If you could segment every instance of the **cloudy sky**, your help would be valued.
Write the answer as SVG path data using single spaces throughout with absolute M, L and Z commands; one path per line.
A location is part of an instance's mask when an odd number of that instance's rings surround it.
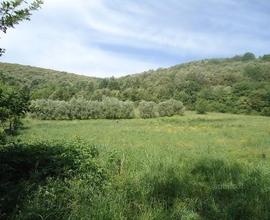
M 24 64 L 72 72 L 99 77 L 120 76 L 139 72 L 160 67 L 165 67 L 193 60 L 205 58 L 231 56 L 249 51 L 259 55 L 270 53 L 270 0 L 149 0 L 45 0 L 45 3 L 40 11 L 34 13 L 30 22 L 23 22 L 0 39 L 0 47 L 6 48 L 7 52 L 0 61 Z

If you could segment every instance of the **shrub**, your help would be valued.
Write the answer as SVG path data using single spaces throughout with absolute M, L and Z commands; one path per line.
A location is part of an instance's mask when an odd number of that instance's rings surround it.
M 130 119 L 135 117 L 135 104 L 130 101 L 121 101 L 115 98 L 103 97 L 102 101 L 89 101 L 81 98 L 77 99 L 74 98 L 69 101 L 45 100 L 36 100 L 31 102 L 30 109 L 30 114 L 32 117 L 44 120 L 56 120 L 79 119 Z M 143 101 L 138 104 L 138 108 L 141 118 L 150 118 L 158 116 L 158 110 L 161 116 L 183 115 L 185 109 L 182 102 L 171 99 L 162 103 L 158 105 L 156 103 Z
M 113 119 L 126 119 L 134 117 L 134 108 L 133 103 L 128 101 L 124 102 L 119 100 L 115 98 L 110 98 L 106 97 L 101 101 L 89 101 L 81 98 L 77 99 L 74 98 L 69 101 L 43 100 L 36 100 L 31 102 L 30 110 L 32 118 L 34 117 L 45 120 L 55 120 L 78 119 L 82 120 L 87 119 L 96 119 L 100 118 Z
M 173 106 L 168 102 L 170 101 L 165 101 L 158 104 L 158 110 L 159 116 L 163 117 L 166 116 L 172 116 L 174 115 L 174 111 Z
M 134 116 L 134 107 L 132 102 L 127 102 L 119 101 L 119 100 L 115 98 L 111 98 L 105 97 L 102 102 L 103 109 L 103 113 L 104 113 L 103 117 L 109 119 L 119 119 L 123 118 L 127 119 L 135 117 Z
M 163 117 L 164 116 L 182 115 L 183 115 L 185 109 L 183 103 L 181 101 L 173 100 L 175 99 L 172 99 L 165 101 L 158 104 L 158 110 L 159 116 Z
M 197 99 L 196 105 L 195 109 L 196 107 L 196 112 L 199 114 L 205 114 L 207 110 L 207 102 L 205 100 L 201 99 L 199 99 L 198 101 Z
M 247 61 L 256 59 L 256 57 L 253 53 L 249 52 L 248 52 L 244 54 L 242 58 L 242 61 Z
M 262 59 L 264 61 L 270 61 L 270 54 L 267 54 L 263 56 Z
M 26 88 L 20 88 L 7 86 L 1 83 L 1 80 L 0 82 L 0 129 L 4 129 L 4 132 L 1 132 L 1 136 L 4 136 L 6 132 L 6 134 L 13 134 L 20 128 L 22 124 L 21 122 L 21 118 L 23 118 L 28 110 L 29 106 L 29 101 L 30 97 L 29 94 L 29 90 Z
M 262 115 L 266 116 L 270 116 L 270 107 L 264 107 L 262 111 Z
M 172 104 L 175 116 L 176 115 L 183 115 L 185 111 L 185 108 L 182 102 L 180 101 L 175 100 L 171 99 L 170 102 Z
M 150 102 L 142 101 L 141 103 L 140 101 L 138 108 L 140 117 L 143 118 L 153 118 L 158 116 L 157 108 L 157 104 L 154 102 Z
M 75 192 L 71 193 L 73 187 L 77 184 L 83 184 L 88 186 L 89 194 L 99 193 L 104 184 L 107 182 L 109 173 L 101 164 L 99 158 L 99 152 L 95 145 L 89 145 L 78 141 L 73 142 L 35 143 L 30 144 L 18 143 L 0 146 L 0 174 L 1 178 L 0 187 L 0 208 L 0 217 L 6 216 L 10 216 L 14 214 L 19 214 L 19 217 L 10 219 L 34 219 L 38 216 L 50 216 L 51 219 L 64 219 L 65 215 L 69 216 L 71 211 L 70 205 L 76 197 Z

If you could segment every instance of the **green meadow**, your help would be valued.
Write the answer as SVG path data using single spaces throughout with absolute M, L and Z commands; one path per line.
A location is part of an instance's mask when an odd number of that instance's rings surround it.
M 179 116 L 149 119 L 108 120 L 41 121 L 29 119 L 25 121 L 26 128 L 18 138 L 24 141 L 31 140 L 33 141 L 38 140 L 70 140 L 79 139 L 91 144 L 95 144 L 109 150 L 115 149 L 124 153 L 132 157 L 136 154 L 135 160 L 144 160 L 148 157 L 156 157 L 162 160 L 166 158 L 172 160 L 184 155 L 188 157 L 196 155 L 209 154 L 255 162 L 268 160 L 270 156 L 270 117 L 237 115 L 216 113 L 209 113 L 205 115 L 199 115 L 192 112 L 188 112 L 183 116 Z
M 250 116 L 215 113 L 200 115 L 193 112 L 187 112 L 182 116 L 148 119 L 106 120 L 45 121 L 29 119 L 24 119 L 24 129 L 16 136 L 17 142 L 1 148 L 0 159 L 1 163 L 2 187 L 0 206 L 2 210 L 2 218 L 11 219 L 140 219 L 184 219 L 188 220 L 211 219 L 269 219 L 270 215 L 270 163 L 270 118 L 261 116 Z

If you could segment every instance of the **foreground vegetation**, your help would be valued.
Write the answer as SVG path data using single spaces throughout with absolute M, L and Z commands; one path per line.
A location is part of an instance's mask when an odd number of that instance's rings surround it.
M 152 119 L 106 120 L 74 121 L 43 121 L 26 119 L 25 123 L 26 127 L 17 138 L 20 143 L 1 147 L 1 199 L 0 210 L 5 210 L 6 216 L 19 219 L 139 219 L 269 219 L 270 178 L 269 173 L 270 137 L 269 117 L 220 114 L 198 115 L 189 111 L 185 116 L 169 117 Z

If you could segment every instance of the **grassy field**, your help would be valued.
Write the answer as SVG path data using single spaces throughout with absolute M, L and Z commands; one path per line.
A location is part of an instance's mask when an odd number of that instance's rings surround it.
M 213 154 L 226 157 L 232 157 L 238 159 L 245 159 L 251 161 L 261 161 L 262 157 L 267 160 L 270 158 L 270 118 L 268 117 L 211 113 L 204 115 L 199 115 L 192 112 L 188 112 L 183 116 L 159 118 L 155 119 L 107 120 L 71 121 L 49 121 L 27 120 L 26 125 L 27 129 L 19 136 L 19 139 L 26 140 L 69 140 L 80 139 L 89 143 L 97 144 L 106 148 L 119 150 L 131 155 L 139 154 L 137 160 L 143 160 L 147 157 L 155 157 L 175 159 L 180 155 L 190 156 L 189 155 Z
M 23 144 L 17 147 L 5 148 L 0 155 L 1 167 L 12 167 L 1 171 L 5 177 L 1 187 L 8 187 L 0 205 L 4 207 L 11 219 L 138 219 L 184 219 L 188 220 L 211 219 L 270 219 L 270 172 L 269 168 L 270 156 L 270 118 L 265 117 L 209 113 L 205 115 L 199 115 L 189 111 L 183 116 L 167 118 L 119 120 L 59 121 L 41 121 L 29 119 L 25 119 L 25 128 L 17 138 Z M 16 209 L 13 203 L 16 197 Z

